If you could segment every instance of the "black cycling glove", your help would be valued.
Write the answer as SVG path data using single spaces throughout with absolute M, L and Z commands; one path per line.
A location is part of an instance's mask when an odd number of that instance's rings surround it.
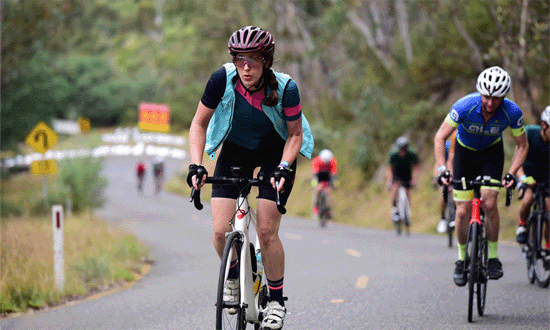
M 449 170 L 445 170 L 447 171 L 443 171 L 438 174 L 437 183 L 438 181 L 439 185 L 443 185 L 442 179 L 444 178 L 448 181 L 450 181 L 451 177 L 451 175 Z
M 513 183 L 511 189 L 515 188 L 518 182 L 518 179 L 513 175 L 509 173 L 507 173 L 504 178 L 505 182 L 508 183 L 512 181 Z
M 204 166 L 196 164 L 190 164 L 189 166 L 189 170 L 187 178 L 187 182 L 189 186 L 189 187 L 193 187 L 192 178 L 195 174 L 196 175 L 202 179 L 202 175 L 204 175 L 208 176 L 208 173 Z
M 276 178 L 275 179 L 275 181 L 279 181 L 281 178 L 285 178 L 285 182 L 283 186 L 284 190 L 293 184 L 295 174 L 293 170 L 288 167 L 280 166 L 278 166 L 272 173 L 270 177 Z

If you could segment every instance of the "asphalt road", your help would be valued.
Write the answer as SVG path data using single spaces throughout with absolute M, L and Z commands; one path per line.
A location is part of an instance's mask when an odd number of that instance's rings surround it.
M 394 232 L 368 229 L 330 223 L 326 229 L 307 219 L 285 216 L 280 231 L 286 254 L 285 294 L 289 297 L 287 304 L 288 312 L 284 329 L 517 329 L 548 329 L 550 322 L 550 291 L 528 284 L 525 263 L 518 246 L 500 244 L 499 251 L 505 274 L 501 280 L 489 282 L 485 317 L 475 316 L 473 325 L 467 322 L 467 288 L 457 288 L 451 280 L 457 250 L 447 248 L 445 236 L 413 234 L 409 237 L 397 237 Z M 195 210 L 187 198 L 166 193 L 154 197 L 151 177 L 147 178 L 144 196 L 137 195 L 133 174 L 134 158 L 118 158 L 106 159 L 103 172 L 111 182 L 107 190 L 108 203 L 96 214 L 114 225 L 132 232 L 151 246 L 155 262 L 150 272 L 129 289 L 118 291 L 71 305 L 0 321 L 1 329 L 213 329 L 217 277 L 219 261 L 212 246 L 211 213 L 208 203 L 202 211 Z M 183 166 L 181 161 L 168 160 L 168 174 L 173 174 Z

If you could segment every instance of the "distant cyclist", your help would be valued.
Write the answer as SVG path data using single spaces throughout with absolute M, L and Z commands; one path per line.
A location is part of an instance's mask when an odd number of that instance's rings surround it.
M 153 170 L 155 185 L 155 194 L 156 194 L 160 193 L 164 179 L 164 158 L 161 156 L 156 156 L 153 162 Z
M 142 161 L 141 161 L 136 164 L 136 172 L 138 183 L 137 187 L 139 192 L 142 192 L 143 188 L 143 183 L 146 172 L 146 164 Z
M 438 180 L 440 184 L 450 185 L 451 175 L 445 163 L 445 142 L 453 132 L 457 129 L 453 168 L 453 177 L 458 180 L 463 177 L 467 180 L 473 180 L 478 176 L 489 176 L 494 180 L 501 181 L 504 164 L 504 150 L 501 132 L 510 126 L 517 146 L 508 174 L 502 182 L 506 188 L 513 187 L 517 181 L 515 175 L 526 157 L 528 146 L 521 108 L 504 96 L 510 91 L 511 80 L 507 72 L 496 65 L 485 70 L 478 77 L 476 87 L 479 92 L 468 95 L 456 101 L 434 137 L 434 150 L 438 172 Z M 467 282 L 467 274 L 465 268 L 466 243 L 473 198 L 473 189 L 470 185 L 464 189 L 461 184 L 454 184 L 453 196 L 457 207 L 455 223 L 458 246 L 458 259 L 455 264 L 454 281 L 457 286 L 464 286 Z M 488 273 L 490 279 L 500 279 L 503 275 L 502 265 L 497 254 L 500 217 L 497 206 L 498 189 L 482 187 L 481 192 L 482 208 L 485 214 L 489 250 Z
M 331 205 L 332 187 L 337 181 L 338 171 L 338 167 L 337 162 L 331 151 L 327 149 L 323 149 L 318 156 L 312 160 L 312 175 L 313 173 L 312 184 L 313 190 L 312 194 L 313 216 L 314 220 L 318 220 L 319 213 L 318 202 L 319 194 L 323 189 L 326 193 L 327 201 L 327 206 L 329 210 L 328 218 L 331 219 L 332 217 Z
M 449 169 L 452 176 L 452 166 L 454 157 L 454 153 L 456 136 L 456 130 L 451 136 L 445 143 L 445 155 L 446 165 Z M 442 195 L 440 195 L 440 203 L 441 219 L 437 226 L 437 230 L 439 233 L 443 233 L 447 232 L 448 228 L 447 220 L 445 218 L 445 211 L 447 203 L 454 203 L 452 198 L 448 198 L 446 203 L 444 200 Z M 435 179 L 434 184 L 438 185 L 437 180 L 437 174 L 438 176 L 437 165 L 434 169 L 435 175 Z M 454 219 L 449 223 L 449 227 L 455 227 Z M 452 191 L 452 187 L 450 185 L 448 188 L 449 193 L 448 196 L 451 196 Z
M 541 116 L 541 126 L 530 125 L 526 126 L 526 132 L 529 145 L 529 150 L 525 161 L 520 169 L 518 170 L 519 180 L 522 186 L 520 189 L 525 189 L 525 194 L 521 202 L 519 212 L 519 226 L 516 232 L 516 239 L 518 243 L 523 244 L 527 243 L 527 237 L 526 226 L 531 207 L 534 201 L 534 197 L 533 192 L 526 186 L 533 186 L 536 182 L 543 183 L 549 181 L 550 171 L 550 106 L 547 106 Z M 547 211 L 550 212 L 550 197 L 546 196 L 545 206 Z M 550 244 L 548 236 L 548 228 L 546 228 L 546 249 L 550 251 Z
M 299 153 L 310 158 L 313 148 L 313 138 L 309 125 L 302 112 L 298 85 L 289 75 L 271 70 L 275 49 L 274 37 L 267 31 L 251 25 L 235 31 L 229 39 L 228 48 L 232 61 L 215 70 L 207 83 L 190 128 L 189 141 L 191 163 L 187 180 L 189 185 L 199 190 L 204 184 L 206 177 L 197 184 L 196 180 L 199 171 L 206 171 L 203 165 L 203 155 L 205 151 L 213 159 L 217 150 L 221 147 L 213 176 L 232 176 L 231 166 L 240 166 L 247 177 L 252 177 L 255 169 L 259 167 L 270 179 L 272 186 L 260 186 L 257 202 L 257 231 L 260 242 L 269 291 L 269 301 L 261 324 L 262 329 L 282 329 L 286 313 L 283 295 L 283 286 L 285 270 L 285 253 L 279 233 L 282 214 L 278 211 L 276 203 L 279 194 L 281 203 L 285 205 L 292 190 L 296 168 L 296 159 Z M 213 242 L 218 255 L 222 256 L 227 232 L 232 231 L 229 221 L 234 216 L 239 192 L 238 187 L 212 184 Z M 224 291 L 224 301 L 238 302 L 239 266 L 235 260 L 230 268 Z M 276 189 L 276 181 L 280 184 Z
M 402 136 L 397 139 L 395 145 L 398 148 L 390 153 L 389 161 L 389 165 L 387 169 L 387 185 L 391 192 L 391 219 L 398 222 L 399 218 L 397 207 L 397 200 L 398 190 L 400 186 L 405 187 L 409 201 L 410 201 L 410 188 L 416 185 L 418 177 L 420 171 L 418 158 L 416 153 L 409 148 L 409 140 L 404 136 Z

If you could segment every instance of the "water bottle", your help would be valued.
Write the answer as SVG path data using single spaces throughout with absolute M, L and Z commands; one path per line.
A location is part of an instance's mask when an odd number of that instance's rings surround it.
M 255 253 L 257 265 L 257 273 L 256 280 L 254 286 L 254 290 L 255 294 L 259 294 L 261 287 L 261 283 L 263 275 L 263 264 L 261 256 L 261 251 L 259 248 Z

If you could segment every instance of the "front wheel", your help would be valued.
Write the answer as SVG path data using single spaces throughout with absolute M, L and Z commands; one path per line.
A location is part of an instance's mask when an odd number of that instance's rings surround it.
M 319 195 L 318 210 L 319 218 L 321 227 L 325 227 L 328 217 L 328 211 L 326 192 L 322 189 Z
M 468 322 L 472 322 L 473 318 L 473 311 L 475 291 L 475 286 L 478 275 L 478 240 L 477 238 L 479 226 L 477 223 L 473 223 L 470 228 L 469 238 L 470 238 L 467 249 L 469 253 L 468 295 Z
M 545 250 L 543 245 L 544 219 L 545 221 L 544 214 L 538 213 L 536 219 L 537 226 L 535 234 L 537 235 L 537 239 L 535 241 L 537 245 L 535 251 L 536 251 L 535 255 L 533 259 L 534 265 L 534 271 L 536 279 L 538 285 L 544 288 L 548 287 L 550 283 L 550 267 L 548 257 Z
M 456 210 L 456 206 L 450 201 L 448 201 L 445 212 L 445 217 L 447 221 L 448 246 L 450 248 L 454 247 L 453 246 L 454 226 L 454 225 Z M 450 224 L 453 223 L 452 225 Z
M 528 222 L 527 227 L 528 238 L 527 243 L 524 247 L 524 251 L 526 259 L 527 265 L 527 274 L 529 283 L 533 284 L 535 281 L 535 271 L 534 267 L 536 260 L 536 226 L 535 221 L 536 221 L 534 217 L 530 217 Z
M 488 243 L 486 237 L 485 228 L 481 228 L 482 232 L 482 235 L 479 235 L 479 239 L 478 243 L 479 249 L 479 259 L 481 267 L 478 272 L 479 279 L 477 285 L 477 307 L 479 316 L 483 316 L 486 302 L 487 287 L 488 279 Z
M 241 261 L 242 243 L 241 234 L 237 232 L 233 232 L 227 237 L 221 260 L 218 283 L 216 306 L 216 330 L 240 330 L 246 328 L 245 310 L 241 306 L 239 301 L 235 302 L 224 302 L 224 288 L 226 283 L 227 275 L 231 261 L 236 259 Z

